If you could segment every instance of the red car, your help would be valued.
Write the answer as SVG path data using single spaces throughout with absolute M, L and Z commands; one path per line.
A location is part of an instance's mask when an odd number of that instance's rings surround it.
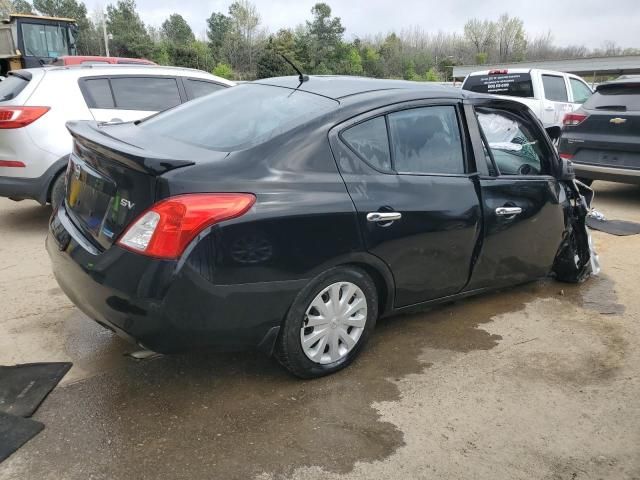
M 52 61 L 51 65 L 61 66 L 85 64 L 127 64 L 150 65 L 155 65 L 157 64 L 149 60 L 132 58 L 95 56 L 61 56 Z

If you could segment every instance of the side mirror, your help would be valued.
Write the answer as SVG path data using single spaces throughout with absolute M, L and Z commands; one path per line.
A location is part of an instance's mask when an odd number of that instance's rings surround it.
M 573 164 L 571 160 L 560 158 L 561 163 L 560 164 L 560 176 L 559 180 L 564 181 L 572 181 L 576 178 L 574 169 Z
M 558 126 L 552 126 L 545 128 L 546 132 L 554 144 L 555 145 L 556 145 L 560 138 L 562 132 L 560 127 Z

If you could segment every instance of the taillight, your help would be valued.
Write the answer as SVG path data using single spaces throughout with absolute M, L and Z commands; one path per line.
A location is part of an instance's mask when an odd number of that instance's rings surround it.
M 560 158 L 564 159 L 571 160 L 575 157 L 574 156 L 573 154 L 565 153 L 559 153 Z
M 155 204 L 132 223 L 116 243 L 120 246 L 138 253 L 157 258 L 174 259 L 179 257 L 191 241 L 204 229 L 217 223 L 241 216 L 248 211 L 255 202 L 256 198 L 253 194 L 237 193 L 221 193 L 217 194 L 190 194 L 171 197 Z
M 576 126 L 582 123 L 588 116 L 588 115 L 580 113 L 566 113 L 563 119 L 563 126 Z
M 489 75 L 501 75 L 508 74 L 508 70 L 506 69 L 495 69 L 493 70 L 489 70 Z
M 48 107 L 4 106 L 0 108 L 0 129 L 14 129 L 24 127 L 32 123 L 41 117 L 51 109 Z

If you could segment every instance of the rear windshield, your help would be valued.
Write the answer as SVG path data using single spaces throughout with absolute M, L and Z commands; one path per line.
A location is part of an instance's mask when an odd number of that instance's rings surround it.
M 624 111 L 640 111 L 640 84 L 634 85 L 613 85 L 599 88 L 584 104 L 584 109 Z
M 262 141 L 266 141 L 296 124 L 305 122 L 320 114 L 337 107 L 338 102 L 313 94 L 302 91 L 257 84 L 246 84 L 218 91 L 152 117 L 141 123 L 140 127 L 159 135 L 171 137 L 181 141 L 214 150 L 225 151 L 237 150 Z
M 534 97 L 531 75 L 528 73 L 510 73 L 506 74 L 471 75 L 467 77 L 462 87 L 464 89 L 479 93 L 503 95 L 530 98 Z
M 15 75 L 10 75 L 6 78 L 0 82 L 0 102 L 7 101 L 11 100 L 18 96 L 23 89 L 29 84 L 29 80 L 20 77 Z

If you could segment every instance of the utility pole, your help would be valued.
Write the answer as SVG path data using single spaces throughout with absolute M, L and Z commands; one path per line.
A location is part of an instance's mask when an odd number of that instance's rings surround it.
M 106 16 L 103 10 L 102 15 L 102 21 L 103 33 L 105 49 L 105 56 L 108 57 L 110 56 L 109 48 L 108 43 L 109 38 L 108 37 L 106 23 Z

